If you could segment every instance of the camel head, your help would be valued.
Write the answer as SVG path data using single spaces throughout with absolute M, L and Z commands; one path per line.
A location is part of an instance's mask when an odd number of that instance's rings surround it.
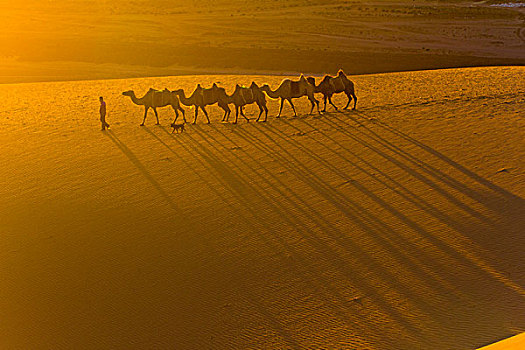
M 126 91 L 122 93 L 122 95 L 131 97 L 135 96 L 135 94 L 133 90 L 128 90 L 130 91 Z
M 314 86 L 316 86 L 315 79 L 314 77 L 307 77 L 306 80 L 311 84 Z

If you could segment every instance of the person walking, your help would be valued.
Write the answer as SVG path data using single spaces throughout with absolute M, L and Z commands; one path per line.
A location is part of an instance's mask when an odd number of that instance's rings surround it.
M 107 128 L 109 128 L 109 124 L 107 123 L 105 119 L 106 115 L 106 103 L 103 99 L 103 97 L 99 97 L 100 103 L 100 110 L 99 108 L 100 115 L 100 119 L 102 126 L 101 130 L 103 131 Z

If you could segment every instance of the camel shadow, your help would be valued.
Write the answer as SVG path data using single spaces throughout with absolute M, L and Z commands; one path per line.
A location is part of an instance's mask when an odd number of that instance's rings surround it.
M 475 255 L 469 254 L 465 256 L 465 251 L 459 252 L 455 247 L 444 241 L 438 236 L 431 234 L 409 219 L 380 198 L 376 196 L 365 187 L 355 182 L 349 182 L 350 184 L 386 209 L 399 219 L 411 229 L 417 232 L 430 241 L 439 249 L 463 265 L 468 266 L 473 270 L 480 270 L 494 278 L 499 278 L 500 274 L 484 264 L 479 262 L 479 259 Z M 434 216 L 447 224 L 448 226 L 467 237 L 472 230 L 470 226 L 452 218 L 435 207 L 419 198 L 415 197 L 413 193 L 406 191 L 411 197 L 411 201 Z M 499 229 L 504 230 L 507 226 L 491 221 L 485 216 L 474 211 L 473 209 L 458 201 L 452 200 L 453 203 L 459 203 L 463 210 L 466 206 L 466 212 L 474 213 L 473 216 L 485 221 L 486 226 L 491 226 L 491 232 L 498 232 L 494 229 Z M 305 153 L 310 153 L 310 157 L 323 164 L 328 168 L 326 160 L 321 159 L 304 147 L 299 145 L 296 147 Z M 503 279 L 504 284 L 521 294 L 523 290 L 509 279 Z M 293 143 L 294 141 L 282 134 L 282 142 L 274 142 L 276 147 L 286 141 Z M 523 245 L 523 242 L 516 242 L 517 235 L 509 238 L 511 245 L 516 244 Z M 268 132 L 278 133 L 278 130 L 269 129 Z M 332 166 L 332 171 L 337 174 L 337 169 Z M 484 243 L 484 247 L 489 247 L 490 245 Z M 407 198 L 408 194 L 403 196 Z M 519 224 L 515 226 L 524 226 Z M 460 188 L 464 189 L 464 185 Z
M 425 151 L 431 157 L 438 159 L 447 165 L 465 175 L 481 189 L 476 189 L 436 168 L 420 157 L 416 157 L 376 132 L 364 123 L 351 116 L 347 118 L 356 123 L 360 127 L 356 127 L 338 116 L 334 116 L 331 121 L 324 121 L 336 127 L 347 136 L 359 142 L 375 152 L 380 153 L 386 159 L 402 168 L 418 179 L 432 186 L 435 190 L 467 213 L 476 218 L 487 226 L 487 235 L 491 232 L 507 242 L 509 246 L 519 245 L 525 248 L 525 243 L 510 234 L 518 232 L 525 227 L 525 200 L 518 196 L 509 192 L 454 161 L 438 151 L 381 121 L 376 120 L 372 123 L 390 134 L 395 135 Z M 496 218 L 490 218 L 486 215 L 466 205 L 447 192 L 443 186 L 447 186 L 461 193 L 475 201 L 496 215 Z M 447 224 L 490 249 L 490 236 L 485 242 L 481 236 L 473 235 L 471 230 L 454 222 L 449 218 Z M 372 145 L 363 138 L 368 138 L 383 148 L 392 152 L 421 172 L 419 173 L 382 151 L 377 147 L 370 146 Z M 360 112 L 358 114 L 370 119 L 370 115 Z M 356 133 L 364 136 L 359 138 Z M 422 173 L 426 174 L 428 178 L 424 177 Z M 441 218 L 445 217 L 443 212 Z M 347 130 L 352 129 L 353 133 Z
M 288 268 L 292 268 L 297 275 L 302 276 L 309 285 L 316 290 L 316 295 L 324 295 L 329 293 L 330 299 L 335 296 L 338 301 L 333 311 L 348 325 L 355 326 L 355 321 L 348 317 L 348 311 L 356 312 L 357 304 L 344 297 L 332 286 L 330 281 L 319 276 L 313 279 L 311 269 L 311 259 L 298 251 L 283 238 L 279 235 L 280 229 L 276 228 L 269 219 L 258 210 L 261 204 L 270 207 L 273 213 L 283 219 L 287 226 L 294 230 L 301 232 L 309 240 L 311 245 L 328 256 L 332 256 L 331 263 L 349 279 L 359 278 L 360 283 L 368 296 L 381 303 L 384 310 L 392 313 L 392 318 L 397 320 L 398 324 L 418 334 L 417 327 L 409 322 L 385 301 L 381 301 L 381 297 L 375 289 L 366 280 L 365 276 L 357 277 L 346 269 L 346 260 L 324 244 L 322 240 L 294 211 L 281 204 L 280 200 L 266 193 L 268 189 L 258 185 L 259 180 L 249 173 L 254 169 L 235 165 L 234 159 L 215 156 L 213 150 L 221 143 L 214 139 L 209 129 L 215 126 L 207 127 L 204 134 L 199 126 L 192 129 L 197 134 L 203 137 L 202 143 L 188 133 L 187 150 L 197 159 L 207 166 L 209 170 L 208 174 L 211 174 L 221 182 L 252 216 L 246 218 L 253 225 L 252 234 L 256 235 L 276 251 Z M 327 232 L 335 231 L 340 235 L 344 235 L 337 228 L 319 224 Z M 239 185 L 230 183 L 230 181 L 241 181 L 246 188 L 239 189 Z M 218 173 L 225 170 L 231 174 L 225 176 Z M 181 143 L 181 141 L 165 132 L 168 136 Z M 368 324 L 368 327 L 373 328 L 373 324 Z M 209 144 L 212 149 L 208 148 L 205 143 Z M 374 328 L 377 333 L 381 330 Z M 265 234 L 271 236 L 266 239 Z M 322 280 L 321 284 L 315 280 Z
M 423 165 L 423 169 L 431 176 L 476 201 L 493 213 L 497 221 L 491 220 L 491 227 L 483 232 L 474 233 L 471 229 L 467 228 L 461 231 L 466 236 L 490 250 L 495 248 L 493 239 L 494 235 L 498 236 L 497 246 L 503 251 L 506 249 L 519 247 L 525 251 L 525 241 L 518 239 L 525 226 L 525 200 L 518 196 L 498 186 L 470 170 L 433 148 L 396 129 L 384 122 L 375 119 L 373 124 L 384 131 L 401 138 L 427 153 L 430 157 L 441 161 L 448 166 L 464 175 L 480 188 L 478 190 L 455 179 L 425 162 L 421 159 L 416 160 Z M 364 123 L 365 118 L 372 118 L 368 114 L 360 112 L 358 113 L 364 120 L 362 122 L 351 116 L 348 118 L 360 125 L 359 129 L 365 130 L 371 134 L 375 139 L 393 149 L 399 154 L 413 162 L 414 158 L 405 151 L 377 133 Z M 346 126 L 353 127 L 345 120 L 335 118 Z
M 173 209 L 179 212 L 180 209 L 166 192 L 150 173 L 132 151 L 117 137 L 113 131 L 109 130 L 106 135 L 114 144 L 129 160 L 137 169 L 141 174 L 157 191 L 162 197 L 169 205 Z
M 315 167 L 307 166 L 295 158 L 283 145 L 292 145 L 303 154 L 308 154 L 310 159 L 315 159 L 319 164 L 337 174 L 337 166 L 332 165 L 299 143 L 275 128 L 261 129 L 256 130 L 262 134 L 273 134 L 280 138 L 268 137 L 264 139 L 253 137 L 253 146 L 259 145 L 262 149 L 268 145 L 268 155 L 277 158 L 281 154 L 285 155 L 281 164 L 297 176 L 309 180 L 311 188 L 323 196 L 351 220 L 358 221 L 355 214 L 362 213 L 364 223 L 374 222 L 375 230 L 370 230 L 370 226 L 364 225 L 364 229 L 381 239 L 379 241 L 390 253 L 396 260 L 404 259 L 411 255 L 418 258 L 408 258 L 404 264 L 415 264 L 410 269 L 414 271 L 420 276 L 424 276 L 426 281 L 429 285 L 438 286 L 435 290 L 442 290 L 441 295 L 448 295 L 448 298 L 459 298 L 469 303 L 476 303 L 466 292 L 468 285 L 453 285 L 448 282 L 448 274 L 454 274 L 453 269 L 437 269 L 433 257 L 400 236 L 396 237 L 396 232 L 358 206 L 343 194 L 339 194 L 327 184 L 318 183 L 316 179 L 308 179 Z M 361 184 L 350 180 L 349 184 L 386 209 L 405 224 L 408 228 L 427 240 L 436 248 L 455 261 L 458 266 L 480 279 L 490 279 L 497 282 L 501 291 L 512 291 L 512 298 L 518 298 L 525 293 L 519 282 L 519 273 L 514 273 L 506 266 L 492 260 L 483 261 L 483 255 L 477 257 L 477 251 L 470 246 L 467 241 L 462 241 L 463 246 L 459 246 L 443 239 L 439 234 L 427 231 Z M 415 204 L 443 222 L 453 230 L 459 232 L 473 241 L 477 241 L 472 236 L 470 226 L 448 215 L 431 204 L 418 197 L 405 187 L 400 187 L 405 191 L 404 198 L 409 199 Z M 491 228 L 490 232 L 497 233 L 497 229 L 504 230 L 507 223 L 495 222 L 480 213 L 475 218 L 485 220 L 486 226 Z M 519 230 L 515 229 L 516 235 L 510 239 L 509 245 L 501 249 L 510 248 L 515 244 L 524 245 L 515 239 L 519 239 Z M 493 234 L 483 248 L 490 249 L 495 240 Z M 418 300 L 416 295 L 416 303 L 425 311 L 426 303 Z M 395 285 L 395 279 L 388 279 L 388 275 L 382 275 L 381 277 Z M 418 273 L 418 264 L 422 267 L 427 267 L 422 274 Z M 518 219 L 521 223 L 515 224 L 514 228 L 523 227 L 523 219 Z M 410 297 L 410 291 L 406 291 L 401 288 L 399 292 Z M 449 183 L 456 184 L 457 180 L 446 179 Z M 461 190 L 468 190 L 465 184 L 461 185 Z M 357 254 L 361 258 L 367 259 L 367 255 Z M 248 128 L 242 128 L 246 133 Z M 438 284 L 444 282 L 444 287 Z M 345 174 L 338 173 L 344 178 Z M 384 240 L 379 236 L 385 235 Z M 349 245 L 349 249 L 356 249 Z M 512 194 L 510 198 L 515 199 Z M 476 198 L 481 199 L 481 195 Z
M 251 235 L 256 235 L 269 247 L 275 251 L 279 259 L 298 276 L 318 295 L 324 296 L 334 315 L 349 326 L 355 327 L 357 317 L 365 315 L 372 303 L 379 307 L 403 330 L 420 337 L 424 337 L 424 331 L 419 324 L 402 313 L 397 307 L 386 300 L 367 272 L 373 271 L 372 275 L 397 293 L 406 297 L 418 311 L 442 325 L 449 321 L 443 314 L 437 313 L 431 300 L 408 285 L 372 254 L 362 247 L 362 243 L 341 225 L 336 225 L 335 218 L 313 207 L 302 192 L 276 174 L 274 169 L 247 150 L 246 144 L 276 162 L 289 173 L 299 179 L 346 218 L 360 228 L 400 266 L 449 301 L 460 300 L 464 304 L 475 304 L 462 286 L 448 282 L 453 267 L 443 271 L 439 269 L 428 250 L 415 245 L 384 221 L 380 216 L 361 205 L 332 184 L 325 181 L 319 175 L 319 169 L 327 170 L 349 181 L 347 185 L 366 196 L 404 222 L 406 226 L 431 242 L 435 248 L 447 255 L 460 267 L 474 276 L 485 277 L 485 273 L 469 259 L 407 217 L 378 195 L 374 193 L 363 183 L 353 181 L 333 163 L 333 159 L 320 157 L 276 128 L 247 124 L 236 127 L 234 133 L 225 132 L 227 127 L 211 125 L 204 128 L 197 126 L 183 138 L 175 137 L 162 127 L 165 135 L 178 144 L 177 148 L 172 148 L 170 143 L 152 135 L 173 153 L 183 149 L 207 170 L 200 174 L 204 180 L 209 176 L 215 177 L 215 182 L 207 181 L 208 186 L 216 188 L 222 186 L 231 196 L 223 195 L 224 202 L 238 201 L 242 206 L 231 204 L 239 211 L 239 219 L 249 224 Z M 307 244 L 320 255 L 326 257 L 326 263 L 336 270 L 365 297 L 363 304 L 351 301 L 334 281 L 320 273 L 311 273 L 318 268 L 304 252 L 288 240 L 268 217 L 267 212 L 278 218 L 281 224 L 298 233 Z M 452 219 L 433 205 L 418 197 L 406 187 L 397 187 L 398 183 L 390 181 L 391 187 L 395 188 L 409 200 L 431 213 L 442 216 L 443 220 Z M 380 326 L 361 318 L 359 327 L 374 332 L 381 332 Z M 283 338 L 288 330 L 284 325 L 274 324 L 275 329 L 282 327 Z M 397 334 L 385 334 L 384 338 L 396 339 Z M 291 336 L 288 340 L 290 346 L 298 346 Z M 266 318 L 279 322 L 271 312 Z M 342 155 L 348 162 L 352 162 L 345 151 Z M 349 271 L 349 264 L 356 268 Z M 301 156 L 295 157 L 300 150 Z M 243 143 L 236 143 L 239 138 Z
M 430 306 L 426 305 L 424 301 L 407 288 L 393 275 L 376 262 L 374 258 L 360 248 L 358 243 L 353 240 L 351 236 L 343 232 L 321 213 L 314 209 L 302 199 L 302 195 L 297 194 L 290 186 L 281 181 L 260 163 L 260 172 L 256 182 L 252 182 L 253 187 L 259 182 L 263 182 L 274 191 L 278 192 L 280 200 L 275 201 L 275 205 L 279 207 L 280 216 L 292 224 L 295 230 L 303 235 L 315 249 L 330 258 L 330 262 L 336 268 L 343 271 L 347 278 L 355 283 L 358 279 L 361 290 L 380 304 L 384 310 L 388 310 L 393 318 L 406 328 L 417 333 L 415 325 L 408 324 L 397 311 L 381 301 L 381 297 L 368 282 L 355 271 L 351 275 L 343 268 L 347 263 L 344 257 L 332 250 L 324 243 L 322 237 L 328 234 L 351 254 L 358 257 L 360 261 L 367 261 L 375 270 L 380 272 L 382 280 L 390 282 L 391 286 L 406 295 L 417 303 L 424 309 L 429 310 Z M 348 216 L 352 218 L 362 229 L 378 233 L 378 237 L 384 234 L 377 228 L 381 221 L 372 217 L 376 221 L 373 225 L 367 221 L 372 216 L 354 202 L 350 206 L 342 200 L 340 194 L 333 190 L 330 185 L 310 179 L 309 184 L 313 189 L 324 196 Z M 254 140 L 247 136 L 241 136 L 243 128 L 239 128 L 237 135 L 253 145 L 272 155 L 270 150 L 265 149 L 264 142 L 258 139 Z M 299 218 L 296 212 L 300 213 L 314 222 L 318 230 L 314 230 Z M 399 256 L 398 254 L 397 259 L 400 264 L 404 265 L 411 260 L 409 255 Z M 209 133 L 202 138 L 211 138 L 210 145 L 216 145 L 220 142 Z M 398 250 L 386 241 L 381 241 L 396 254 Z M 443 289 L 443 286 L 439 286 L 437 281 L 430 281 L 437 290 Z M 308 176 L 309 171 L 307 170 L 297 175 L 304 178 Z M 416 262 L 407 268 L 418 270 L 419 266 Z M 287 203 L 294 208 L 291 212 L 283 203 Z M 271 177 L 272 181 L 278 182 L 278 186 L 269 182 L 267 178 Z M 240 162 L 244 161 L 240 157 L 233 155 Z M 255 161 L 255 159 L 245 152 L 245 155 Z M 366 218 L 360 217 L 356 213 L 362 213 Z M 288 167 L 291 172 L 296 164 Z M 283 161 L 282 165 L 286 168 L 287 162 Z M 341 297 L 341 303 L 345 303 L 345 299 Z M 447 294 L 452 291 L 446 290 Z M 323 282 L 329 285 L 328 281 Z

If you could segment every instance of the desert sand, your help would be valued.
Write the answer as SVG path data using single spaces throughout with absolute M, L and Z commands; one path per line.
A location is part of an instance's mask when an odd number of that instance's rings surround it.
M 204 75 L 0 85 L 3 107 L 0 111 L 0 222 L 3 230 L 0 239 L 0 348 L 5 349 L 135 349 L 156 348 L 195 349 L 475 349 L 525 331 L 524 229 L 525 225 L 525 149 L 524 145 L 525 67 L 491 67 L 351 76 L 359 98 L 358 109 L 307 116 L 310 106 L 306 98 L 296 101 L 299 117 L 295 119 L 288 105 L 277 120 L 278 101 L 270 99 L 268 123 L 219 124 L 223 112 L 216 106 L 208 107 L 212 123 L 207 126 L 203 118 L 180 134 L 171 134 L 172 110 L 159 109 L 161 125 L 154 125 L 153 113 L 141 128 L 142 110 L 120 93 L 133 88 L 140 97 L 149 87 L 192 90 L 197 82 L 206 87 L 217 81 L 231 93 L 236 83 L 268 82 L 274 89 L 284 76 Z M 110 132 L 99 131 L 98 95 L 107 99 Z M 347 100 L 340 95 L 333 100 L 341 107 Z M 246 112 L 254 119 L 257 111 L 251 106 Z
M 521 333 L 521 334 L 501 341 L 481 348 L 478 350 L 517 350 L 521 349 L 525 347 L 525 333 Z
M 497 65 L 525 65 L 525 7 L 501 7 L 502 2 L 523 5 L 523 1 L 507 0 L 387 0 L 274 0 L 270 1 L 220 0 L 152 0 L 84 0 L 52 1 L 32 0 L 18 1 L 0 0 L 0 48 L 0 83 L 139 77 L 166 75 L 231 73 L 287 75 L 290 71 L 322 74 L 342 68 L 350 74 L 357 74 L 443 68 Z

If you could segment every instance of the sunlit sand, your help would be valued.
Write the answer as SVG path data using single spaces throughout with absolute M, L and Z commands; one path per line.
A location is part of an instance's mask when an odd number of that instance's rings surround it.
M 2 230 L 0 308 L 2 315 L 0 342 L 3 348 L 228 348 L 473 349 L 521 332 L 525 326 L 525 295 L 523 275 L 524 182 L 523 111 L 525 95 L 524 67 L 462 69 L 352 76 L 359 102 L 357 109 L 308 115 L 311 106 L 306 97 L 294 100 L 298 116 L 286 104 L 278 120 L 279 100 L 268 99 L 268 122 L 254 122 L 260 110 L 253 104 L 244 109 L 251 122 L 220 123 L 224 112 L 216 106 L 207 106 L 211 124 L 202 118 L 179 134 L 170 134 L 174 113 L 170 107 L 158 108 L 160 126 L 151 111 L 142 128 L 143 109 L 121 93 L 133 89 L 140 96 L 152 88 L 192 91 L 198 82 L 205 88 L 218 81 L 231 95 L 236 84 L 267 83 L 274 90 L 284 77 L 256 76 L 198 76 L 0 85 L 5 107 L 1 112 L 0 147 L 0 219 Z M 107 100 L 109 131 L 99 131 L 98 95 Z M 343 108 L 348 97 L 339 93 L 332 101 Z
M 525 329 L 525 34 L 523 1 L 505 0 L 285 0 L 66 0 L 0 1 L 0 349 L 353 349 L 390 350 L 523 349 Z

